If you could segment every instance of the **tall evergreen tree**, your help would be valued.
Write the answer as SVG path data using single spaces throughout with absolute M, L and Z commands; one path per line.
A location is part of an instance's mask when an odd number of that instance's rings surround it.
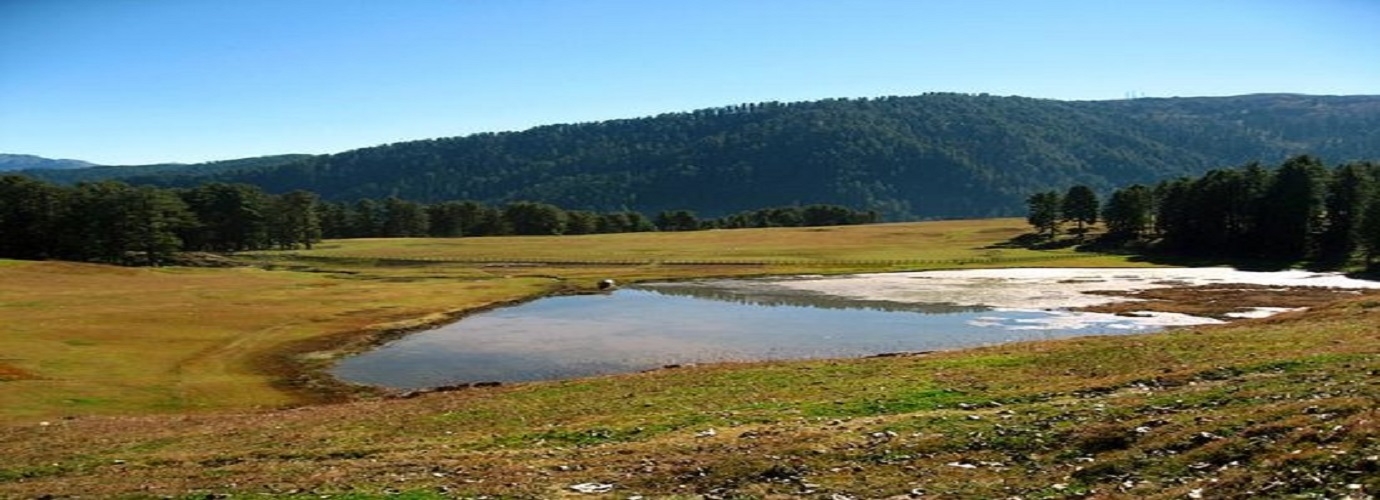
M 269 196 L 256 186 L 244 184 L 209 183 L 180 193 L 182 198 L 199 223 L 195 228 L 185 233 L 186 243 L 190 249 L 218 252 L 232 252 L 266 248 L 270 246 L 267 226 L 268 214 L 271 209 Z
M 1364 205 L 1364 211 L 1358 226 L 1357 241 L 1358 246 L 1364 251 L 1365 261 L 1369 268 L 1373 269 L 1380 260 L 1380 191 L 1372 195 Z
M 1187 249 L 1187 235 L 1192 234 L 1193 222 L 1193 207 L 1190 199 L 1192 182 L 1188 177 L 1159 182 L 1153 190 L 1156 201 L 1155 230 L 1162 238 L 1166 247 L 1172 250 L 1183 251 Z
M 576 235 L 591 234 L 598 232 L 599 222 L 599 217 L 597 213 L 589 211 L 578 210 L 566 211 L 567 221 L 564 234 Z
M 362 238 L 371 238 L 383 236 L 383 209 L 378 202 L 372 199 L 365 198 L 355 201 L 349 213 L 349 237 Z
M 62 188 L 19 175 L 0 176 L 0 257 L 24 259 L 41 259 L 59 256 L 59 224 L 67 205 L 67 194 Z
M 415 202 L 403 200 L 396 197 L 389 197 L 384 201 L 382 213 L 382 224 L 380 236 L 385 237 L 421 237 L 428 235 L 429 225 L 426 211 L 422 205 Z
M 1028 212 L 1026 221 L 1047 238 L 1052 239 L 1058 232 L 1060 224 L 1060 212 L 1063 203 L 1058 192 L 1054 191 L 1034 193 L 1027 200 Z
M 350 209 L 346 204 L 333 202 L 319 201 L 320 222 L 322 239 L 334 239 L 351 237 L 350 218 Z
M 692 231 L 700 229 L 700 221 L 694 212 L 687 210 L 673 210 L 671 211 L 664 211 L 658 214 L 654 221 L 655 226 L 662 231 Z
M 1123 241 L 1141 239 L 1152 226 L 1153 214 L 1153 192 L 1148 188 L 1140 184 L 1136 184 L 1125 188 L 1117 190 L 1111 195 L 1102 211 L 1102 218 L 1107 227 L 1107 233 L 1111 238 Z
M 1376 180 L 1373 175 L 1374 168 L 1370 165 L 1358 163 L 1350 163 L 1335 170 L 1327 187 L 1325 206 L 1326 220 L 1320 236 L 1319 247 L 1319 259 L 1326 262 L 1343 263 L 1350 259 L 1356 249 L 1362 220 L 1367 204 L 1374 194 Z
M 321 240 L 322 233 L 317 194 L 306 191 L 298 190 L 274 198 L 272 217 L 270 219 L 270 231 L 277 246 L 281 249 L 312 248 L 313 244 Z
M 1328 172 L 1318 159 L 1305 155 L 1291 158 L 1283 163 L 1277 171 L 1262 201 L 1258 227 L 1262 256 L 1274 259 L 1299 260 L 1308 256 L 1323 226 L 1325 191 Z
M 137 188 L 115 181 L 79 184 L 74 190 L 71 207 L 62 225 L 67 240 L 65 254 L 74 259 L 126 265 L 141 264 L 160 265 L 183 246 L 177 233 L 192 223 L 194 217 L 181 199 L 169 191 L 148 187 Z
M 428 235 L 434 237 L 458 237 L 466 234 L 466 208 L 462 203 L 454 201 L 448 201 L 435 204 L 428 205 L 426 209 L 429 226 Z
M 196 219 L 183 200 L 171 191 L 143 185 L 128 193 L 126 219 L 122 224 L 132 233 L 123 263 L 141 263 L 149 265 L 161 265 L 167 262 L 183 248 L 183 241 L 177 236 L 183 229 L 194 226 Z M 131 251 L 137 256 L 128 256 Z
M 1060 211 L 1062 219 L 1067 222 L 1072 222 L 1076 224 L 1076 231 L 1080 241 L 1084 236 L 1088 226 L 1094 224 L 1098 221 L 1099 209 L 1100 204 L 1096 195 L 1092 189 L 1084 185 L 1077 185 L 1070 188 L 1061 200 Z
M 1254 185 L 1255 179 L 1245 171 L 1234 169 L 1219 169 L 1210 171 L 1190 184 L 1187 198 L 1189 217 L 1185 232 L 1180 239 L 1188 244 L 1192 254 L 1227 254 L 1236 252 L 1246 239 L 1247 234 L 1255 228 L 1254 223 L 1263 185 Z
M 503 218 L 515 234 L 522 235 L 559 235 L 565 232 L 567 221 L 567 214 L 558 207 L 544 203 L 526 202 L 516 202 L 507 205 L 503 210 Z

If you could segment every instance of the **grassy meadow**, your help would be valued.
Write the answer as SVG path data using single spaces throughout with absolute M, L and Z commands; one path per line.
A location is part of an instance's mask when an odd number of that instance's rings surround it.
M 1136 266 L 1122 257 L 999 247 L 1027 230 L 1022 220 L 1005 219 L 823 228 L 554 237 L 329 241 L 310 251 L 245 255 L 261 267 L 132 269 L 69 263 L 0 261 L 0 478 L 0 496 L 199 497 L 217 493 L 295 497 L 684 498 L 1186 498 L 1274 497 L 1363 498 L 1380 490 L 1380 297 L 1366 294 L 1305 313 L 1155 334 L 1024 343 L 920 356 L 714 365 L 578 380 L 510 385 L 391 399 L 355 394 L 318 376 L 330 358 L 389 335 L 456 318 L 472 310 L 546 294 L 590 291 L 598 279 L 636 280 L 988 266 Z
M 635 280 L 806 272 L 831 272 L 995 265 L 1026 262 L 1114 264 L 1117 259 L 1056 252 L 989 248 L 1024 232 L 1023 222 L 1012 219 L 821 228 L 624 234 L 569 237 L 525 237 L 345 240 L 326 242 L 311 251 L 258 253 L 242 257 L 264 268 L 125 268 L 79 263 L 5 261 L 0 268 L 0 354 L 0 422 L 42 420 L 67 416 L 132 414 L 278 406 L 339 398 L 339 388 L 312 374 L 338 352 L 356 349 L 383 335 L 450 321 L 468 311 L 543 295 L 591 290 L 599 279 Z

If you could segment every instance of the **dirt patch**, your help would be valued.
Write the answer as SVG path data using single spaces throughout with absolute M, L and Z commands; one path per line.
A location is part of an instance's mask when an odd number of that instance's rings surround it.
M 24 380 L 32 380 L 40 378 L 36 374 L 2 362 L 0 362 L 0 382 Z
M 1224 320 L 1239 319 L 1264 308 L 1277 309 L 1294 309 L 1319 307 L 1344 298 L 1356 297 L 1364 294 L 1380 296 L 1380 292 L 1341 288 L 1298 286 L 1277 286 L 1253 284 L 1212 284 L 1136 290 L 1105 290 L 1084 292 L 1092 294 L 1140 299 L 1132 302 L 1117 302 L 1077 308 L 1082 311 L 1129 315 L 1144 311 L 1178 313 Z
M 170 265 L 188 267 L 205 267 L 218 268 L 241 267 L 245 266 L 245 264 L 234 259 L 220 254 L 205 252 L 183 252 L 175 255 L 165 264 Z

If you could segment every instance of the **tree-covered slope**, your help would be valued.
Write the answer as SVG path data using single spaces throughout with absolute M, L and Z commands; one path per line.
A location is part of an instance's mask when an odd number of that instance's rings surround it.
M 257 184 L 270 191 L 312 190 L 333 201 L 393 196 L 426 202 L 465 198 L 494 203 L 522 200 L 546 202 L 572 209 L 658 211 L 687 208 L 711 216 L 767 206 L 826 203 L 877 210 L 893 218 L 1011 215 L 1021 213 L 1023 197 L 1038 190 L 1082 184 L 1101 191 L 1255 161 L 1275 162 L 1296 154 L 1314 154 L 1329 162 L 1380 158 L 1380 97 L 1275 95 L 1099 101 L 1067 101 L 957 94 L 928 94 L 920 96 L 750 104 L 633 119 L 537 127 L 529 130 L 397 143 L 304 159 L 290 164 L 177 179 L 141 179 L 177 184 L 214 180 Z

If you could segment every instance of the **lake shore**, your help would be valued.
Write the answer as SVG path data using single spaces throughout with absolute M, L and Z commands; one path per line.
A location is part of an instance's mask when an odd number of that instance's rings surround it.
M 1200 268 L 1027 268 L 981 269 L 862 274 L 847 276 L 781 280 L 775 283 L 786 288 L 860 300 L 912 303 L 944 303 L 959 306 L 985 306 L 999 309 L 1030 310 L 1067 309 L 1128 315 L 1151 313 L 1185 314 L 1219 320 L 1254 316 L 1262 308 L 1292 309 L 1321 305 L 1333 300 L 1380 288 L 1380 282 L 1349 278 L 1339 274 L 1292 270 L 1268 272 L 1243 271 L 1222 267 Z

